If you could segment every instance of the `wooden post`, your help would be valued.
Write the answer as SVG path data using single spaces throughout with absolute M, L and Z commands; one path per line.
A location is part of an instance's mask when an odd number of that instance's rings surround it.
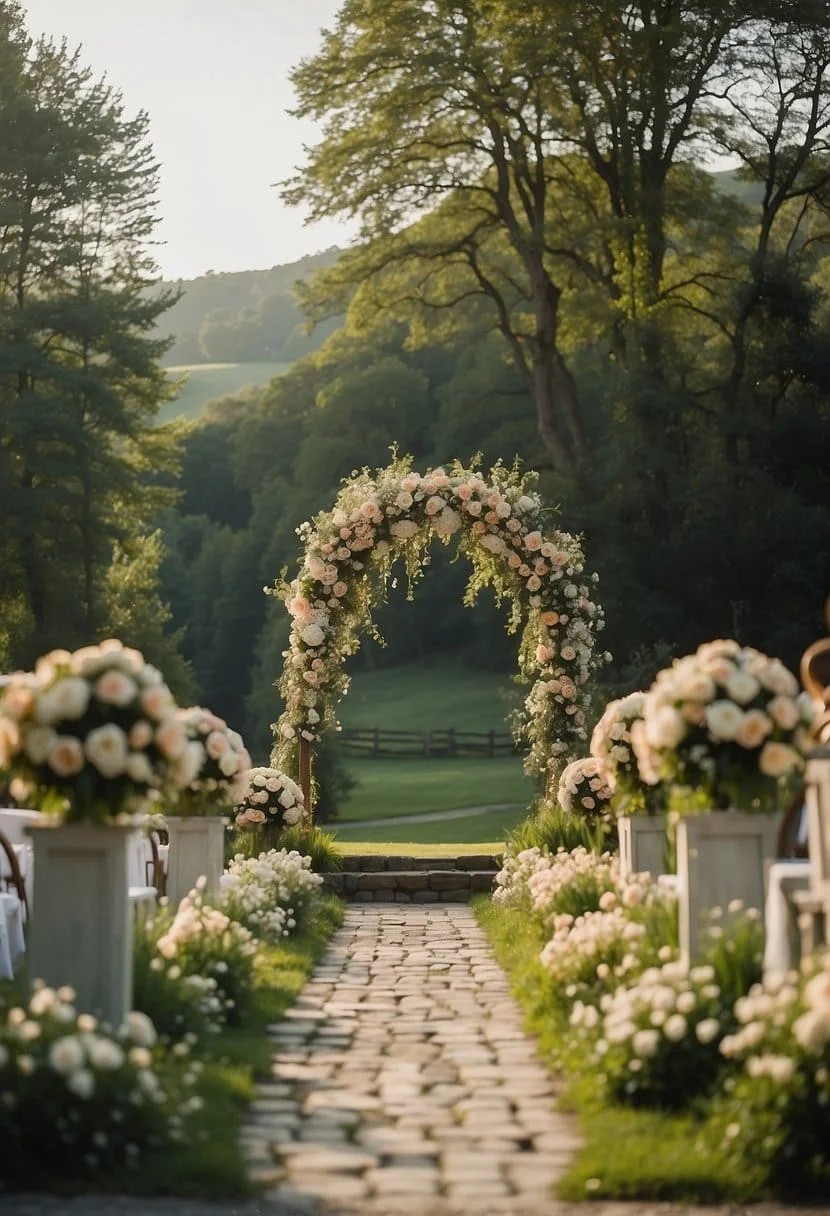
M 308 835 L 312 822 L 312 811 L 311 758 L 311 746 L 308 740 L 301 738 L 299 744 L 299 783 L 303 793 L 305 805 L 303 820 L 305 827 L 306 835 Z

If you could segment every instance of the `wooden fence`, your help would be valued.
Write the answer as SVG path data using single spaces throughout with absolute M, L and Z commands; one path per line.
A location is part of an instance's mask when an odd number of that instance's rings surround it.
M 346 754 L 363 757 L 399 758 L 493 757 L 514 755 L 517 750 L 511 735 L 508 731 L 474 732 L 451 729 L 424 732 L 387 730 L 376 728 L 344 728 L 339 736 Z

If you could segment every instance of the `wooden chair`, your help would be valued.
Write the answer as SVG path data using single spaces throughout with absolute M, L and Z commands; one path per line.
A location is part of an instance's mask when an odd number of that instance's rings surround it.
M 17 855 L 11 843 L 6 836 L 0 833 L 0 880 L 7 890 L 15 890 L 19 899 L 23 906 L 25 917 L 27 924 L 29 915 L 25 880 L 20 867 Z

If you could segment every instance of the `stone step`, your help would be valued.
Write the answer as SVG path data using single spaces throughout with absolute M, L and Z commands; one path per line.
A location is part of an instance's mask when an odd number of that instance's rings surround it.
M 361 872 L 359 873 L 386 871 L 405 872 L 422 871 L 499 871 L 502 866 L 502 854 L 483 853 L 454 856 L 443 856 L 367 855 L 348 855 L 344 857 L 343 872 Z
M 346 870 L 338 873 L 324 873 L 322 877 L 326 888 L 346 899 L 358 902 L 398 902 L 403 903 L 466 902 L 472 895 L 492 891 L 497 873 L 496 869 L 423 869 Z

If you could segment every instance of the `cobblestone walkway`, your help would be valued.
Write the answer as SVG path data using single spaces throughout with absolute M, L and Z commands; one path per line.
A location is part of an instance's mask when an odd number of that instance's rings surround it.
M 550 1207 L 550 1185 L 578 1147 L 571 1120 L 553 1110 L 555 1085 L 522 1030 L 520 1012 L 468 906 L 377 904 L 351 906 L 324 959 L 286 1019 L 273 1033 L 275 1052 L 270 1083 L 262 1087 L 245 1137 L 253 1167 L 275 1200 L 303 1205 L 330 1204 L 335 1212 L 390 1213 L 457 1212 L 523 1213 Z
M 222 1203 L 170 1198 L 0 1196 L 2 1216 L 312 1216 L 609 1216 L 795 1216 L 799 1209 L 776 1205 L 705 1207 L 651 1203 L 559 1203 L 550 1197 L 551 1185 L 578 1147 L 574 1121 L 552 1108 L 556 1087 L 522 1031 L 520 1012 L 468 906 L 375 904 L 349 906 L 344 922 L 286 1020 L 271 1031 L 274 1049 L 271 1079 L 261 1085 L 243 1134 L 252 1172 L 265 1187 L 261 1199 Z M 830 1207 L 813 1208 L 811 1216 L 830 1216 Z

